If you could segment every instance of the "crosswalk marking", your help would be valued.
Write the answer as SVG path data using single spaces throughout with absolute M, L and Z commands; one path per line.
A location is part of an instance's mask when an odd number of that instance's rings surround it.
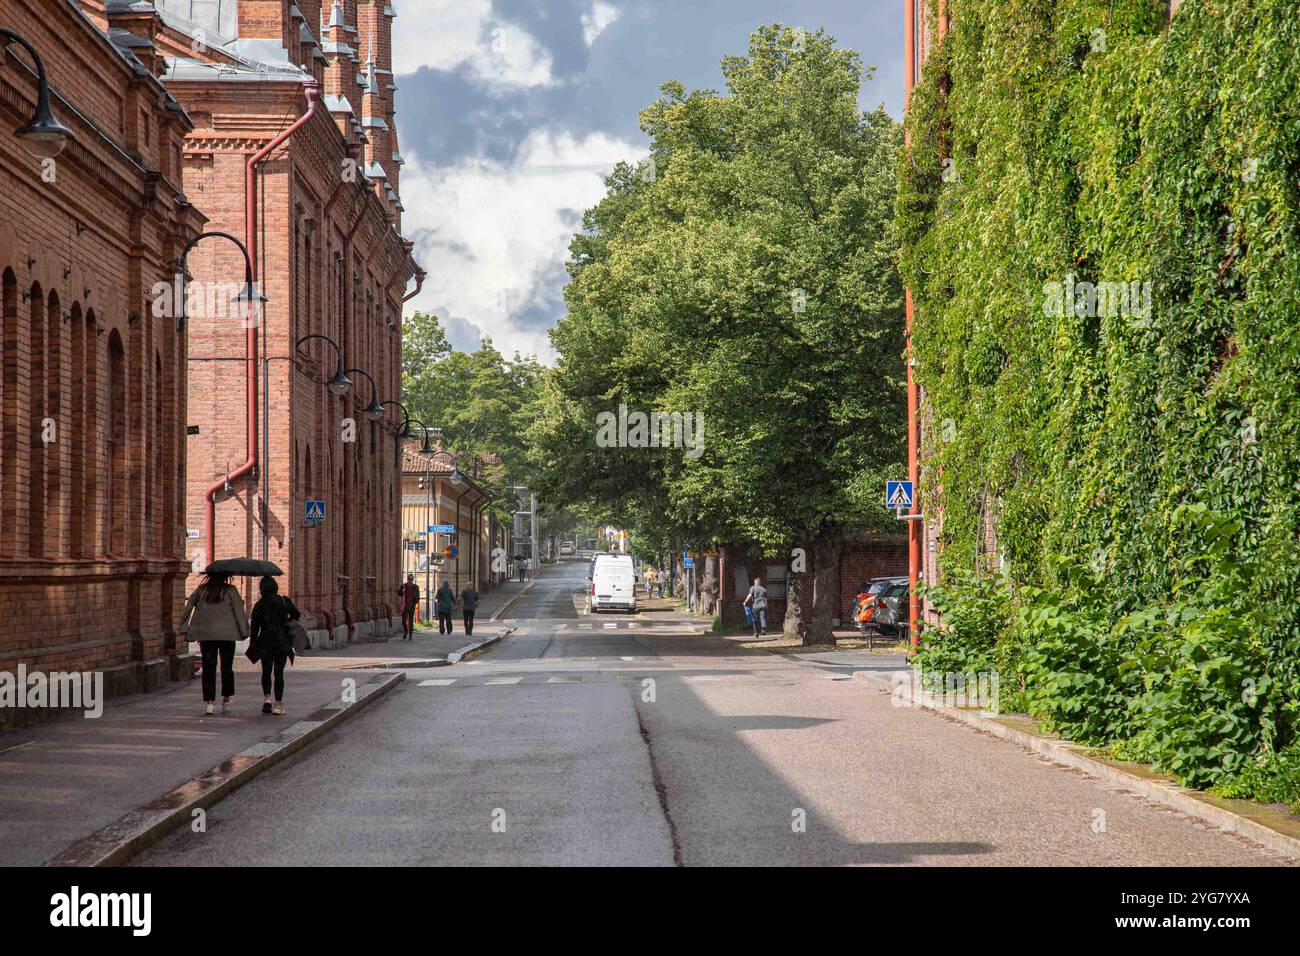
M 553 676 L 548 679 L 548 683 L 570 683 L 581 682 L 581 679 L 577 677 Z
M 454 684 L 457 679 L 455 678 L 449 678 L 445 679 L 430 679 L 419 682 L 418 686 L 424 687 L 429 686 L 448 686 Z
M 509 677 L 505 678 L 493 678 L 486 681 L 486 684 L 491 685 L 506 684 L 510 685 L 519 683 L 522 679 L 522 677 Z

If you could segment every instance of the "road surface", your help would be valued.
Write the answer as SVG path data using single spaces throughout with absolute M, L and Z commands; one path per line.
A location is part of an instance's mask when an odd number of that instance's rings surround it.
M 581 606 L 586 564 L 574 560 L 549 571 L 505 616 L 519 630 L 478 659 L 448 668 L 409 671 L 407 683 L 318 743 L 262 775 L 209 811 L 206 833 L 177 832 L 137 860 L 139 865 L 284 864 L 510 864 L 739 865 L 826 864 L 1073 865 L 1274 865 L 1289 862 L 1268 851 L 933 714 L 891 705 L 890 696 L 847 677 L 851 666 L 742 650 L 724 639 L 692 633 L 686 624 L 655 624 L 652 614 L 591 616 Z

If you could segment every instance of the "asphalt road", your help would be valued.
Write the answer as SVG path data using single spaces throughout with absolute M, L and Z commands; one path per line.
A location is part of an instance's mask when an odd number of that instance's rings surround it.
M 409 672 L 407 683 L 312 747 L 261 776 L 209 811 L 207 833 L 177 832 L 137 861 L 139 865 L 282 864 L 678 864 L 1271 865 L 1288 862 L 1256 846 L 930 713 L 892 706 L 890 696 L 847 677 L 842 661 L 797 659 L 754 651 L 641 616 L 588 616 L 574 598 L 585 582 L 584 564 L 575 562 L 543 577 L 508 613 L 519 630 L 483 657 L 450 668 Z

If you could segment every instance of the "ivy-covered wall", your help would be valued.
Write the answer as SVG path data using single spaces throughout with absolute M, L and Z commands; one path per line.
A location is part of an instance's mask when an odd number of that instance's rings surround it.
M 1004 696 L 1082 742 L 1114 745 L 1117 754 L 1151 761 L 1188 783 L 1272 799 L 1300 800 L 1300 303 L 1300 20 L 1294 0 L 1185 0 L 1171 22 L 1164 0 L 950 0 L 951 31 L 929 58 L 910 102 L 898 213 L 903 275 L 917 303 L 913 345 L 927 406 L 922 502 L 931 518 L 942 509 L 941 574 L 933 598 L 944 613 L 945 628 L 927 634 L 927 667 L 999 666 Z M 992 578 L 981 556 L 983 513 L 993 512 L 1005 575 Z

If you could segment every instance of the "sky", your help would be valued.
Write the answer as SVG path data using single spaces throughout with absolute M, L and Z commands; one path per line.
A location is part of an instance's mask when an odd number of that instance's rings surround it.
M 397 123 L 402 157 L 403 233 L 416 244 L 415 255 L 428 274 L 422 290 L 405 308 L 438 314 L 455 348 L 473 351 L 485 336 L 507 356 L 517 351 L 551 363 L 555 356 L 546 333 L 564 315 L 565 258 L 584 211 L 604 193 L 603 178 L 619 160 L 634 163 L 648 155 L 648 140 L 638 127 L 638 113 L 658 97 L 660 84 L 675 79 L 690 89 L 722 89 L 721 58 L 747 51 L 749 32 L 766 23 L 825 30 L 876 70 L 859 97 L 864 112 L 883 104 L 893 117 L 901 118 L 903 91 L 903 0 L 398 0 L 394 36 Z

